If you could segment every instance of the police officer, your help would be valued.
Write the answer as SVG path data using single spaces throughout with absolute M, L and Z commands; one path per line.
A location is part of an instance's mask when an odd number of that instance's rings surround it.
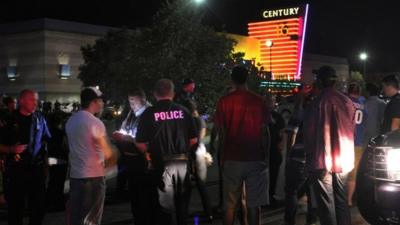
M 151 160 L 152 166 L 158 173 L 160 177 L 159 188 L 159 201 L 162 208 L 163 218 L 162 224 L 182 225 L 186 224 L 186 220 L 188 207 L 188 202 L 190 195 L 190 181 L 188 172 L 189 166 L 189 153 L 195 146 L 197 142 L 197 134 L 192 116 L 184 107 L 177 104 L 172 101 L 174 97 L 174 86 L 171 80 L 165 79 L 161 79 L 156 84 L 154 90 L 154 95 L 157 101 L 155 105 L 145 110 L 139 123 L 136 137 L 137 147 Z
M 26 200 L 28 200 L 30 210 L 29 223 L 33 225 L 41 225 L 45 214 L 45 203 L 46 179 L 48 167 L 46 144 L 50 136 L 46 121 L 40 113 L 36 112 L 38 101 L 38 95 L 36 91 L 27 89 L 22 91 L 19 96 L 19 106 L 8 119 L 4 121 L 3 125 L 0 129 L 0 146 L 2 146 L 2 152 L 7 154 L 5 162 L 5 175 L 6 199 L 8 203 L 8 221 L 9 225 L 22 225 Z

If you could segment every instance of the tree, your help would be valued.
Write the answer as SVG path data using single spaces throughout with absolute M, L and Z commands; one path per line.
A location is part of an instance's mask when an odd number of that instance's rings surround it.
M 364 82 L 363 74 L 362 74 L 358 71 L 351 71 L 350 75 L 351 79 L 351 82 L 357 82 L 361 83 Z
M 188 7 L 187 1 L 177 0 L 172 3 L 168 3 L 155 15 L 153 23 L 150 27 L 134 31 L 125 29 L 116 31 L 111 31 L 103 38 L 97 40 L 95 44 L 86 46 L 82 48 L 84 63 L 80 68 L 79 78 L 83 81 L 84 85 L 99 85 L 110 98 L 116 100 L 125 98 L 128 89 L 134 86 L 140 86 L 149 93 L 156 81 L 161 78 L 168 78 L 179 84 L 184 78 L 191 77 L 197 82 L 197 101 L 202 112 L 211 111 L 214 107 L 218 98 L 223 95 L 229 83 L 229 73 L 231 68 L 237 64 L 249 63 L 242 60 L 244 54 L 233 54 L 235 41 L 220 33 L 215 32 L 212 28 L 201 24 L 201 13 L 195 7 Z M 246 65 L 254 70 L 254 67 Z

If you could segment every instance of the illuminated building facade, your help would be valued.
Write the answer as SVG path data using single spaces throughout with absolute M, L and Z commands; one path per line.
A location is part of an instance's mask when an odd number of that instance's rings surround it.
M 248 31 L 249 37 L 257 39 L 259 42 L 260 60 L 261 68 L 266 72 L 267 76 L 265 77 L 268 81 L 263 83 L 267 87 L 269 86 L 274 89 L 279 86 L 279 81 L 284 81 L 282 84 L 284 89 L 297 87 L 299 85 L 290 81 L 297 81 L 301 80 L 302 70 L 303 49 L 307 22 L 308 10 L 308 4 L 301 6 L 284 8 L 282 9 L 264 10 L 262 14 L 262 21 L 256 22 L 252 22 L 248 24 Z

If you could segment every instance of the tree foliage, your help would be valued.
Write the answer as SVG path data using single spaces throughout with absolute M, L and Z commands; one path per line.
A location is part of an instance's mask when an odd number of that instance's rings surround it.
M 358 71 L 351 71 L 350 75 L 351 79 L 351 82 L 357 82 L 362 83 L 364 81 L 363 74 L 362 74 Z
M 126 29 L 110 31 L 106 36 L 97 40 L 95 44 L 82 47 L 84 63 L 80 68 L 79 78 L 83 81 L 83 85 L 98 85 L 113 100 L 125 99 L 127 91 L 134 86 L 141 86 L 146 92 L 150 93 L 155 82 L 161 78 L 168 78 L 174 81 L 178 86 L 184 78 L 190 77 L 196 81 L 196 95 L 201 111 L 209 111 L 214 107 L 217 100 L 225 91 L 229 83 L 229 71 L 236 64 L 244 64 L 250 68 L 252 72 L 256 74 L 256 67 L 243 60 L 244 53 L 233 54 L 235 41 L 220 33 L 216 32 L 211 28 L 201 24 L 201 12 L 186 1 L 178 0 L 173 3 L 167 3 L 155 16 L 152 26 L 135 31 Z

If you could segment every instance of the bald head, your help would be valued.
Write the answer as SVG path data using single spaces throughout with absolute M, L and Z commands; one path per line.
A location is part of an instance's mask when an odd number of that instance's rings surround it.
M 157 82 L 154 89 L 154 94 L 157 99 L 168 99 L 172 100 L 174 96 L 174 85 L 172 81 L 168 79 L 161 79 L 157 81 Z
M 29 115 L 36 111 L 37 106 L 38 102 L 38 93 L 35 91 L 30 89 L 26 89 L 22 91 L 21 90 L 19 97 L 19 110 L 21 114 L 25 115 Z

